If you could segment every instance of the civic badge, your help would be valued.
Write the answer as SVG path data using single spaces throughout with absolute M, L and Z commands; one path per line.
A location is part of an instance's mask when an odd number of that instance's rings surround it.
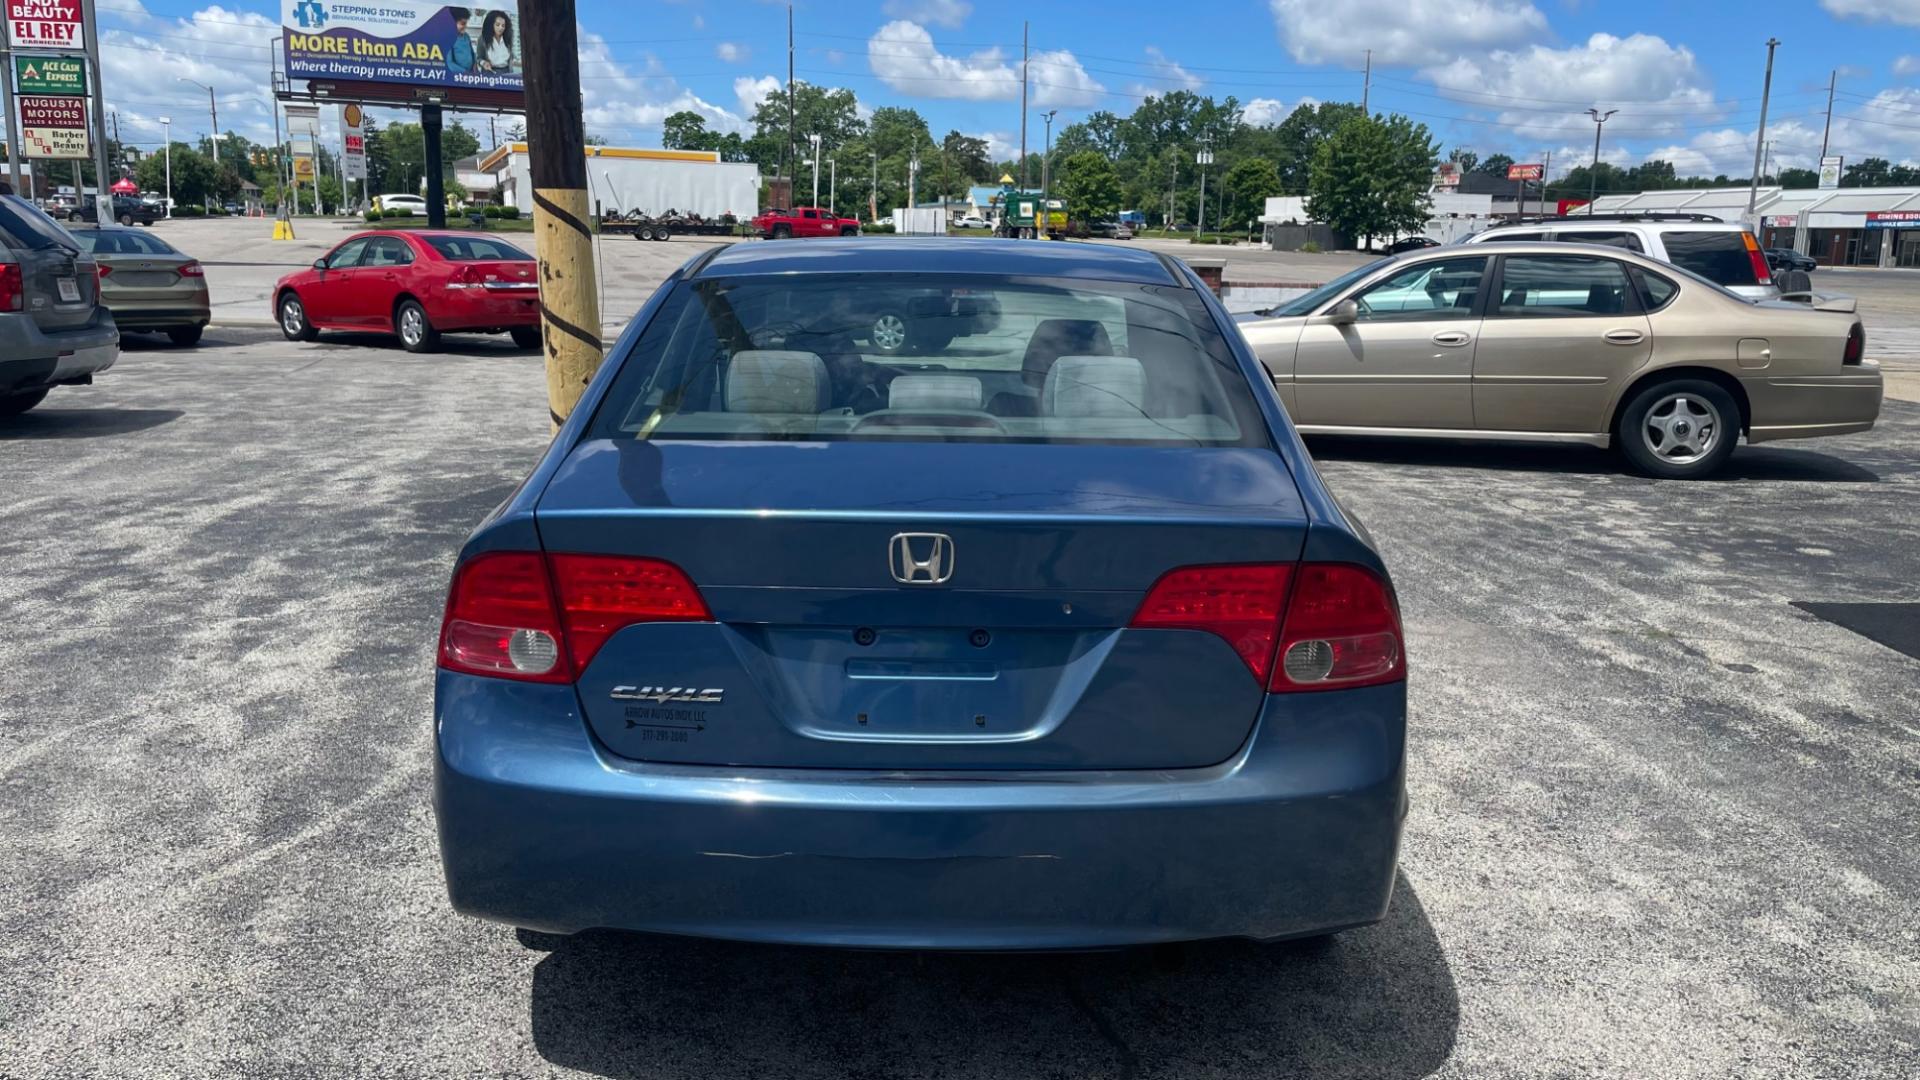
M 889 547 L 889 568 L 895 580 L 904 584 L 943 584 L 952 577 L 955 565 L 954 545 L 950 535 L 934 533 L 901 533 L 892 536 Z

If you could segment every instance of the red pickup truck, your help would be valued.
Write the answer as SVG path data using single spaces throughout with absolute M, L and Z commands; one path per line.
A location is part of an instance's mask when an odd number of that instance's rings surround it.
M 753 219 L 752 224 L 761 235 L 774 239 L 858 235 L 861 223 L 856 219 L 835 217 L 830 210 L 812 207 L 797 207 L 792 209 L 775 209 L 766 211 Z

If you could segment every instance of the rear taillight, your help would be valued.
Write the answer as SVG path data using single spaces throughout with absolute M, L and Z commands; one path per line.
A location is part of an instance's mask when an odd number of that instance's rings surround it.
M 0 264 L 0 311 L 21 311 L 24 306 L 24 295 L 23 274 L 20 266 L 14 263 Z
M 1772 283 L 1770 267 L 1763 251 L 1752 234 L 1742 231 L 1741 236 L 1758 284 L 1767 286 Z
M 446 287 L 456 289 L 470 289 L 483 287 L 480 275 L 476 268 L 471 265 L 464 265 L 456 269 L 450 277 Z
M 711 616 L 697 589 L 676 566 L 657 560 L 594 555 L 543 555 L 523 552 L 497 552 L 478 555 L 457 570 L 446 608 L 439 657 L 440 667 L 467 673 L 541 682 L 565 683 L 584 670 L 607 639 L 622 627 L 641 622 L 710 620 Z
M 182 276 L 187 277 L 204 277 L 204 270 L 201 264 L 196 261 L 191 261 L 178 268 L 177 273 Z
M 1230 643 L 1259 681 L 1266 682 L 1273 662 L 1277 632 L 1293 567 L 1283 564 L 1247 564 L 1187 567 L 1168 572 L 1153 586 L 1131 623 L 1134 627 L 1198 630 L 1213 633 Z
M 443 623 L 439 659 L 440 667 L 462 672 L 560 684 L 571 680 L 571 671 L 560 645 L 562 631 L 547 566 L 539 553 L 497 552 L 479 555 L 460 566 L 454 578 Z
M 1388 583 L 1371 571 L 1353 564 L 1311 563 L 1301 565 L 1295 575 L 1268 689 L 1277 692 L 1305 691 L 1370 685 L 1396 681 L 1404 678 L 1404 656 L 1397 604 Z
M 1864 358 L 1864 331 L 1862 325 L 1857 322 L 1851 326 L 1843 357 L 1843 365 L 1860 365 Z
M 678 567 L 660 560 L 593 555 L 556 554 L 549 557 L 558 590 L 567 645 L 576 670 L 584 670 L 605 641 L 619 629 L 636 623 L 670 621 L 710 621 L 712 617 L 697 589 Z
M 97 280 L 104 280 L 111 272 L 112 268 L 103 262 L 96 265 L 96 276 Z
M 1405 673 L 1400 622 L 1391 589 L 1382 578 L 1361 566 L 1332 563 L 1299 564 L 1249 564 L 1187 567 L 1167 573 L 1154 585 L 1132 622 L 1133 627 L 1199 630 L 1216 634 L 1232 645 L 1258 681 L 1273 693 L 1356 687 L 1398 681 Z

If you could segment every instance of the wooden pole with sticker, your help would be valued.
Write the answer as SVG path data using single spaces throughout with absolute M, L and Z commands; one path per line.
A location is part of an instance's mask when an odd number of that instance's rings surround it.
M 526 128 L 533 193 L 533 215 L 550 420 L 556 431 L 573 409 L 603 359 L 588 193 L 575 0 L 543 0 L 521 7 L 521 28 L 526 98 Z

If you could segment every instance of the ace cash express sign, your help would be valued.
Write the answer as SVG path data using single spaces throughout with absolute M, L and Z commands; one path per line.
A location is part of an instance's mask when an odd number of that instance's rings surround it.
M 25 49 L 50 49 L 79 51 L 85 48 L 80 0 L 4 0 L 6 31 L 13 47 Z

